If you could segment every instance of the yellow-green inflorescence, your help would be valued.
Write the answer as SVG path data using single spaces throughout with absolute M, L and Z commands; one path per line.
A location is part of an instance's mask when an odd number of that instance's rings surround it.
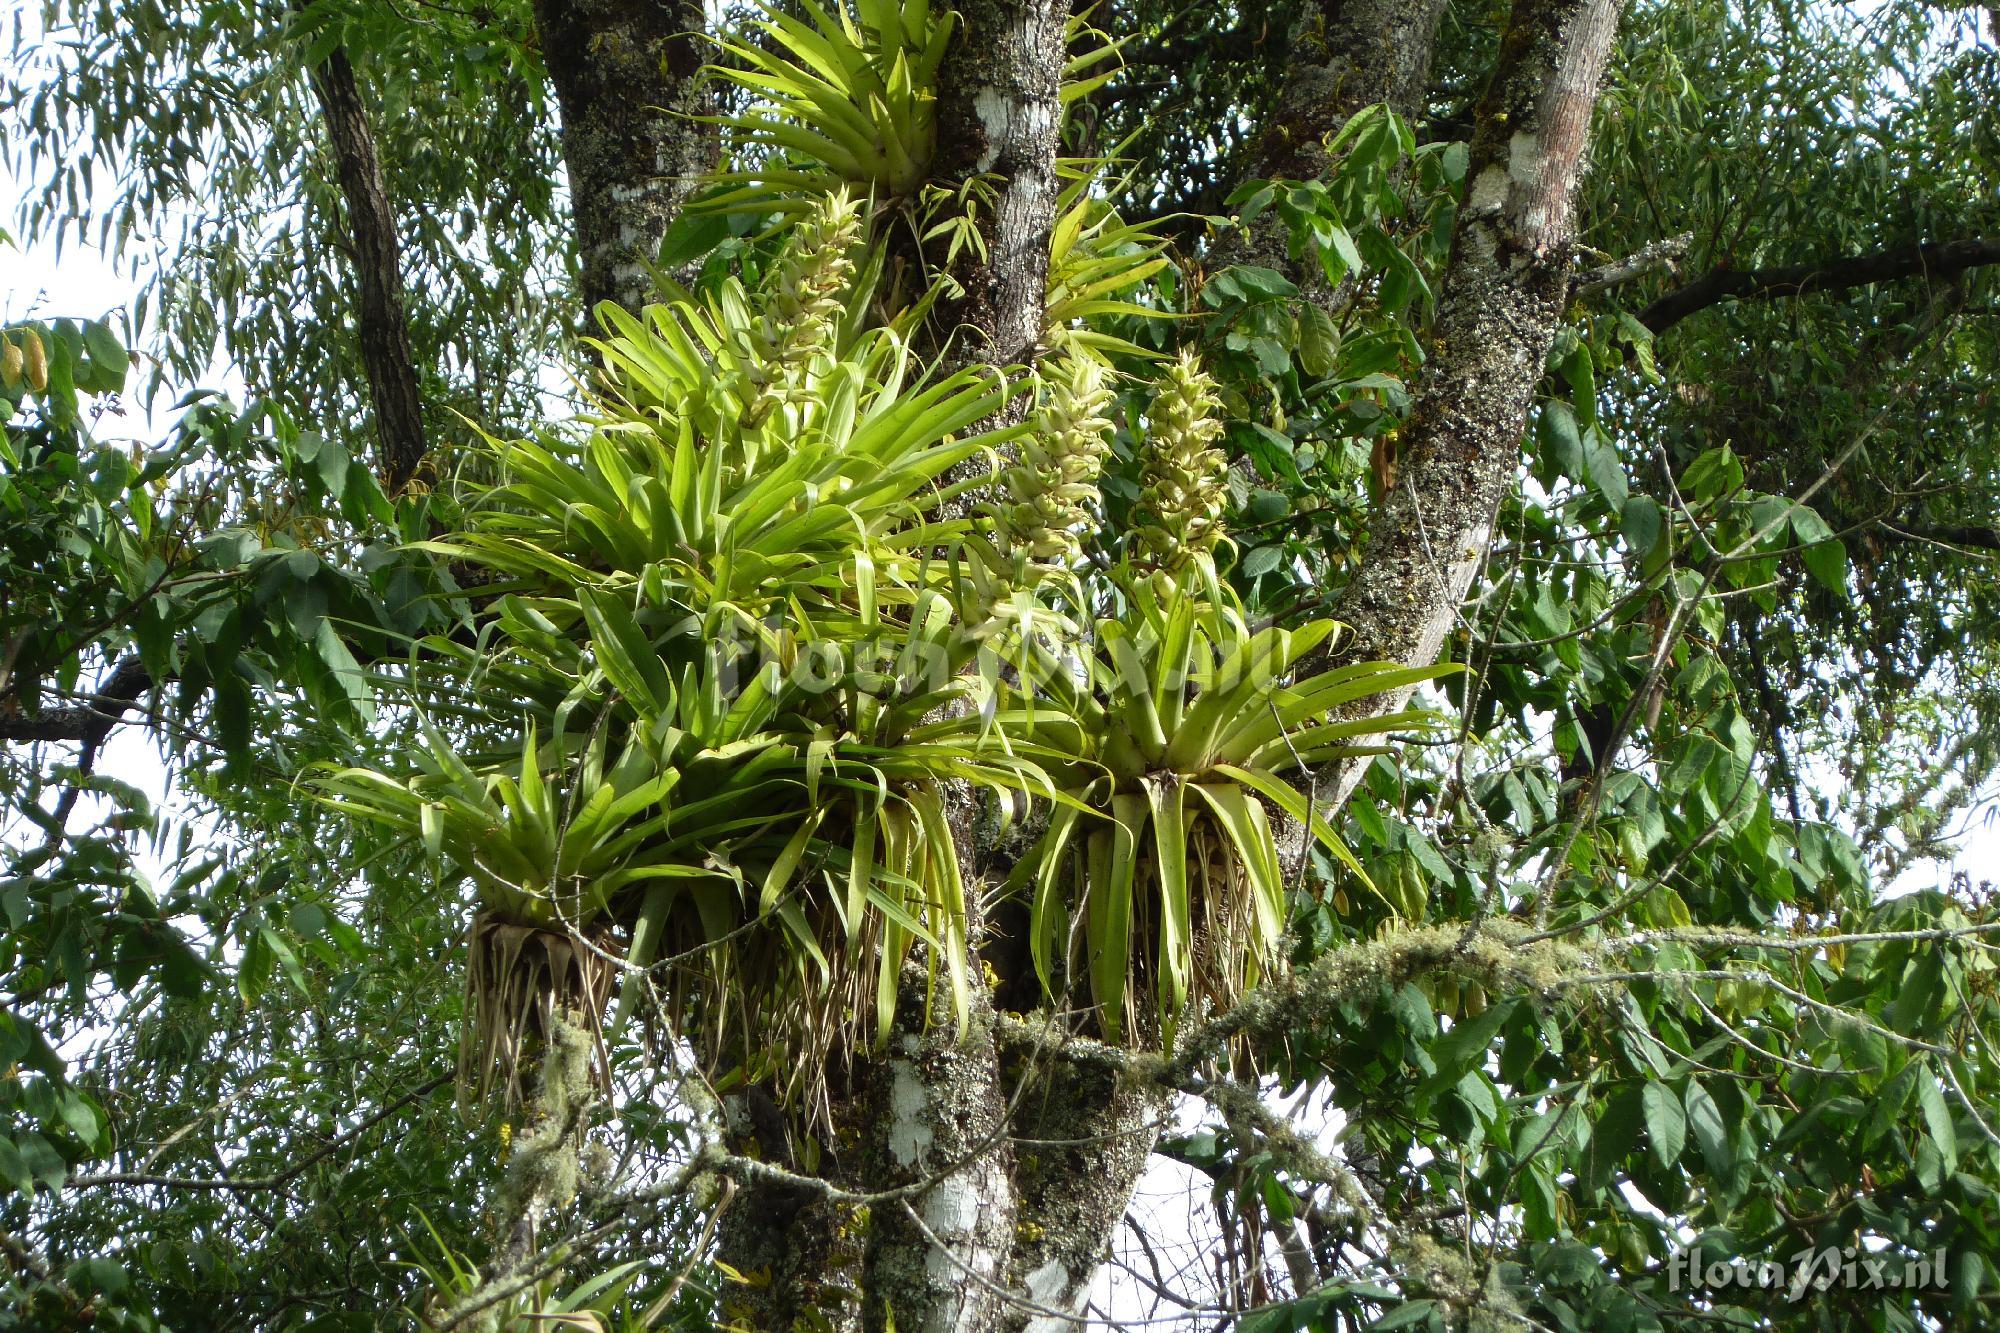
M 1078 529 L 1091 521 L 1100 502 L 1098 483 L 1114 426 L 1107 413 L 1112 397 L 1103 366 L 1089 355 L 1072 349 L 1047 375 L 1048 393 L 1040 412 L 1039 429 L 1020 444 L 1018 461 L 1004 473 L 1010 500 L 1003 511 L 1008 535 L 1032 560 L 1062 567 L 1074 566 L 1082 557 Z
M 1191 352 L 1183 351 L 1166 371 L 1149 411 L 1150 429 L 1145 449 L 1138 512 L 1137 541 L 1142 554 L 1163 567 L 1176 568 L 1192 557 L 1210 552 L 1221 537 L 1226 490 L 1227 459 L 1213 444 L 1223 431 L 1214 383 Z
M 833 350 L 834 334 L 842 313 L 844 296 L 855 269 L 850 257 L 862 234 L 861 205 L 843 189 L 823 198 L 799 227 L 767 281 L 767 299 L 752 328 L 752 343 L 743 364 L 752 391 L 745 401 L 744 418 L 749 425 L 759 424 L 777 405 L 804 391 L 806 371 L 816 357 Z

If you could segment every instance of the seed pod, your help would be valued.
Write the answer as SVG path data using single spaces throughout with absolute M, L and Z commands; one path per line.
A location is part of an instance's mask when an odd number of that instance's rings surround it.
M 1429 881 L 1420 864 L 1413 855 L 1403 851 L 1395 856 L 1388 875 L 1381 877 L 1380 889 L 1399 916 L 1411 921 L 1421 921 L 1425 916 L 1428 898 Z
M 30 389 L 40 393 L 46 389 L 48 381 L 47 355 L 43 343 L 35 330 L 26 328 L 22 331 L 23 351 L 23 374 Z
M 1218 405 L 1214 381 L 1201 370 L 1193 354 L 1185 351 L 1169 367 L 1151 407 L 1138 508 L 1138 542 L 1141 552 L 1164 568 L 1176 568 L 1190 558 L 1211 551 L 1222 535 L 1221 522 L 1226 492 L 1226 458 L 1213 444 L 1224 428 L 1215 416 Z

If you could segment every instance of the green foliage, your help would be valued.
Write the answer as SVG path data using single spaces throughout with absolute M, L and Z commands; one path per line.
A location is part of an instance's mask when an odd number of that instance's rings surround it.
M 138 787 L 96 770 L 97 755 L 119 714 L 159 681 L 179 685 L 152 705 L 164 728 L 206 731 L 234 770 L 251 760 L 249 693 L 256 685 L 292 688 L 331 725 L 359 729 L 371 718 L 351 650 L 332 625 L 335 615 L 393 624 L 365 575 L 329 568 L 283 504 L 331 505 L 347 480 L 345 452 L 323 444 L 318 458 L 339 458 L 342 471 L 328 470 L 297 433 L 258 438 L 255 419 L 216 403 L 196 404 L 166 447 L 129 449 L 93 438 L 88 418 L 126 384 L 127 352 L 106 322 L 59 320 L 6 329 L 5 432 L 0 438 L 0 511 L 7 515 L 0 557 L 0 711 L 12 739 L 79 745 L 66 760 L 45 764 L 9 754 L 1 815 L 11 835 L 0 864 L 12 1006 L 0 1013 L 6 1041 L 0 1064 L 33 1072 L 0 1084 L 11 1136 L 0 1139 L 0 1178 L 19 1193 L 60 1185 L 67 1168 L 109 1149 L 109 1125 L 99 1100 L 72 1084 L 52 1042 L 92 1011 L 91 992 L 105 983 L 139 1007 L 195 997 L 216 979 L 210 960 L 186 923 L 221 861 L 194 857 L 188 827 L 179 829 L 171 882 L 155 882 L 137 864 L 136 849 L 149 840 L 163 848 L 174 831 Z M 268 505 L 248 511 L 229 495 L 228 480 L 254 468 L 270 479 Z M 373 487 L 361 468 L 356 500 Z
M 908 348 L 892 328 L 837 333 L 828 323 L 841 293 L 815 278 L 824 314 L 798 317 L 807 269 L 845 277 L 853 208 L 836 195 L 753 299 L 731 279 L 702 306 L 680 299 L 636 318 L 606 307 L 605 382 L 614 393 L 582 440 L 495 445 L 499 484 L 469 506 L 466 532 L 419 547 L 485 570 L 493 600 L 473 650 L 442 638 L 425 646 L 440 680 L 419 688 L 491 716 L 526 710 L 519 756 L 460 755 L 434 730 L 419 777 L 343 770 L 320 784 L 337 807 L 390 824 L 475 881 L 490 920 L 540 931 L 630 930 L 628 966 L 700 958 L 665 967 L 665 1004 L 725 1082 L 779 1077 L 788 1093 L 816 1100 L 827 1062 L 887 1039 L 914 946 L 961 1029 L 970 1013 L 965 890 L 947 821 L 943 784 L 966 779 L 1017 807 L 1039 792 L 1061 805 L 1039 864 L 1031 928 L 1045 985 L 1050 945 L 1081 912 L 1103 1030 L 1125 1032 L 1126 978 L 1157 929 L 1159 1007 L 1169 1024 L 1189 999 L 1223 1000 L 1277 964 L 1286 907 L 1263 798 L 1304 817 L 1306 800 L 1275 773 L 1346 753 L 1347 742 L 1419 720 L 1413 715 L 1330 723 L 1328 712 L 1369 693 L 1438 675 L 1366 663 L 1293 684 L 1302 659 L 1335 628 L 1252 633 L 1213 585 L 1201 603 L 1166 578 L 1120 587 L 1129 611 L 1094 625 L 1100 655 L 1081 691 L 1061 658 L 1064 620 L 1011 577 L 1047 573 L 1053 595 L 1074 595 L 1069 563 L 1021 566 L 993 541 L 1018 536 L 1014 517 L 945 517 L 951 496 L 992 476 L 939 483 L 1027 427 L 960 437 L 1015 392 L 973 371 L 911 384 Z M 1205 569 L 1219 508 L 1204 380 L 1184 359 L 1156 399 L 1147 450 L 1153 559 Z M 549 988 L 595 1014 L 593 973 L 507 934 L 508 956 L 478 963 L 466 1077 L 507 1084 Z M 1088 456 L 1102 372 L 1079 350 L 1041 418 L 1052 451 Z M 1066 550 L 1096 488 L 1079 472 L 1031 555 Z M 1213 932 L 1228 964 L 1216 980 L 1190 977 L 1195 932 Z M 1083 865 L 1066 872 L 1067 833 L 1087 813 Z M 1016 659 L 1024 669 L 1010 684 L 995 669 Z M 1183 781 L 1204 805 L 1182 807 Z
M 795 210 L 837 182 L 885 200 L 912 197 L 929 176 L 936 145 L 935 82 L 953 31 L 954 14 L 936 10 L 925 0 L 912 4 L 865 0 L 851 12 L 843 1 L 828 9 L 804 0 L 802 19 L 776 7 L 759 6 L 765 17 L 749 25 L 762 36 L 725 39 L 718 44 L 728 60 L 713 67 L 714 76 L 750 91 L 757 97 L 752 110 L 714 120 L 734 133 L 736 153 L 758 165 L 719 175 L 719 182 L 742 187 L 713 201 L 709 207 L 740 207 L 746 199 Z
M 940 374 L 919 351 L 935 292 L 891 265 L 906 228 L 962 266 L 982 258 L 991 182 L 932 182 L 935 72 L 955 25 L 922 6 L 787 10 L 722 49 L 728 173 L 660 257 L 703 270 L 641 315 L 605 309 L 577 422 L 535 433 L 567 247 L 555 215 L 555 153 L 528 9 L 317 3 L 296 11 L 122 7 L 116 33 L 75 4 L 20 42 L 6 92 L 33 234 L 79 218 L 138 255 L 204 163 L 180 264 L 116 324 L 46 320 L 3 331 L 0 725 L 18 739 L 110 688 L 130 660 L 187 809 L 156 806 L 71 738 L 4 752 L 3 1237 L 62 1260 L 10 1284 L 11 1327 L 147 1326 L 194 1309 L 217 1326 L 355 1325 L 469 1290 L 504 1141 L 447 1113 L 448 1023 L 462 1024 L 460 1083 L 500 1112 L 565 1008 L 600 1021 L 609 1126 L 651 1180 L 685 1162 L 690 1140 L 642 1021 L 662 1013 L 724 1091 L 761 1083 L 823 1131 L 825 1082 L 884 1036 L 906 989 L 932 1019 L 959 1028 L 999 961 L 997 1000 L 1135 1047 L 1182 1041 L 1192 1024 L 1346 949 L 1389 962 L 1242 1057 L 1296 1102 L 1340 1111 L 1340 1153 L 1386 1220 L 1363 1220 L 1287 1145 L 1236 1114 L 1165 1145 L 1213 1181 L 1219 1292 L 1251 1333 L 1341 1327 L 1978 1326 L 1999 1252 L 1990 892 L 1883 893 L 1995 763 L 1991 569 L 1961 542 L 1993 527 L 1991 271 L 1724 305 L 1656 333 L 1640 314 L 1688 277 L 1992 232 L 1995 61 L 1913 3 L 1848 16 L 1784 3 L 1634 10 L 1579 211 L 1594 264 L 1690 232 L 1682 264 L 1579 296 L 1558 335 L 1491 557 L 1449 640 L 1453 741 L 1423 712 L 1358 720 L 1351 705 L 1430 674 L 1343 663 L 1326 612 L 1364 551 L 1371 497 L 1393 483 L 1466 165 L 1460 137 L 1490 61 L 1496 15 L 1452 11 L 1427 106 L 1351 117 L 1318 180 L 1237 182 L 1288 63 L 1322 52 L 1297 10 L 1109 4 L 1063 89 L 1070 175 L 1050 242 L 1045 356 L 1005 373 Z M 355 56 L 407 226 L 415 335 L 436 439 L 458 439 L 451 407 L 495 430 L 444 461 L 438 495 L 389 502 L 369 476 L 325 169 L 302 72 L 337 42 Z M 692 1201 L 632 1215 L 618 1256 L 540 1284 L 509 1316 L 586 1326 L 712 1314 Z M 1791 1258 L 1809 1246 L 1949 1259 L 1920 1291 L 1687 1292 L 1668 1265 L 1690 1239 L 1705 1260 Z M 217 338 L 260 396 L 247 409 L 195 400 L 162 447 L 99 441 L 94 421 L 153 329 L 169 381 L 200 373 Z M 1324 810 L 1305 771 L 1410 732 L 1425 739 Z M 1275 218 L 1289 245 L 1254 264 L 1204 266 L 1203 232 Z M 1264 1271 L 1267 1237 L 1325 1246 L 1322 1281 L 1293 1289 Z M 1005 854 L 962 865 L 961 782 Z M 230 1188 L 73 1184 L 101 1162 Z
M 1372 661 L 1314 673 L 1303 665 L 1339 628 L 1330 621 L 1250 632 L 1241 612 L 1210 583 L 1203 593 L 1158 573 L 1125 587 L 1128 612 L 1098 621 L 1082 669 L 1038 639 L 1026 640 L 1021 675 L 1040 684 L 1024 710 L 996 718 L 1038 747 L 1069 804 L 1055 810 L 1047 832 L 1015 872 L 1033 891 L 1030 937 L 1034 965 L 1045 989 L 1055 991 L 1059 972 L 1084 971 L 1107 1036 L 1147 1031 L 1134 1006 L 1148 988 L 1157 1000 L 1158 1031 L 1169 1040 L 1184 1009 L 1226 1005 L 1279 967 L 1289 906 L 1266 802 L 1304 825 L 1365 884 L 1367 876 L 1325 819 L 1281 774 L 1364 752 L 1355 741 L 1434 722 L 1430 713 L 1402 712 L 1338 720 L 1342 707 L 1379 693 L 1447 674 L 1452 668 L 1401 669 Z
M 474 650 L 441 638 L 428 644 L 432 689 L 478 711 L 528 710 L 519 756 L 462 759 L 434 732 L 428 774 L 409 781 L 359 769 L 329 775 L 322 787 L 339 807 L 392 824 L 474 879 L 489 914 L 517 926 L 590 931 L 611 921 L 631 928 L 635 968 L 659 954 L 700 964 L 666 968 L 667 1005 L 723 1073 L 811 1085 L 835 1040 L 871 1045 L 894 1016 L 902 961 L 920 940 L 933 977 L 947 977 L 961 1019 L 969 1003 L 962 885 L 938 789 L 949 778 L 1016 790 L 1034 782 L 1033 771 L 986 741 L 964 666 L 977 646 L 962 630 L 963 579 L 932 553 L 966 524 L 932 517 L 940 478 L 1004 438 L 956 433 L 993 415 L 1010 391 L 969 370 L 928 385 L 911 384 L 908 346 L 889 328 L 837 340 L 830 329 L 800 356 L 796 325 L 782 345 L 758 336 L 793 293 L 793 272 L 810 258 L 780 264 L 758 310 L 733 282 L 700 307 L 688 301 L 650 308 L 643 321 L 607 308 L 614 333 L 599 344 L 614 393 L 583 439 L 494 445 L 499 482 L 469 508 L 467 531 L 421 547 L 487 570 L 492 601 Z M 536 995 L 496 964 L 474 1002 L 476 1051 L 510 1049 Z M 825 228 L 802 232 L 800 250 L 824 249 Z
M 1140 302 L 1153 296 L 1147 281 L 1171 273 L 1172 260 L 1165 253 L 1170 243 L 1160 236 L 1160 222 L 1127 223 L 1107 198 L 1102 171 L 1083 168 L 1063 190 L 1051 239 L 1043 322 L 1053 341 L 1072 341 L 1104 355 L 1145 353 L 1139 345 L 1104 330 L 1112 318 L 1152 321 L 1163 313 L 1157 305 Z

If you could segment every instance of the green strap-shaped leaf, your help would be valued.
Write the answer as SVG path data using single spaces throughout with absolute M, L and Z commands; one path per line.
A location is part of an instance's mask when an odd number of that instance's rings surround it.
M 1044 994 L 1053 996 L 1052 955 L 1059 942 L 1065 938 L 1069 923 L 1069 915 L 1061 894 L 1061 883 L 1071 837 L 1081 812 L 1074 805 L 1058 805 L 1051 815 L 1049 827 L 1036 854 L 1035 883 L 1030 922 L 1030 939 L 1032 960 Z
M 625 959 L 629 970 L 625 973 L 616 1010 L 604 1033 L 607 1043 L 616 1040 L 646 984 L 644 970 L 652 963 L 664 931 L 667 914 L 678 886 L 672 880 L 662 880 L 647 889 L 633 927 L 632 940 Z
M 1380 892 L 1333 828 L 1295 787 L 1265 771 L 1224 764 L 1216 766 L 1216 771 L 1232 778 L 1274 802 L 1289 816 L 1303 824 L 1309 824 L 1312 835 L 1379 897 Z
M 579 600 L 598 662 L 619 692 L 648 716 L 657 715 L 672 705 L 674 694 L 671 678 L 654 648 L 633 617 L 617 597 L 584 586 L 578 590 Z
M 953 1008 L 961 1042 L 969 1036 L 971 1015 L 971 967 L 963 885 L 958 866 L 956 843 L 936 791 L 925 791 L 910 799 L 920 822 L 920 851 L 931 860 L 931 893 L 943 916 L 942 927 L 934 920 L 933 929 L 940 938 L 953 998 Z M 932 958 L 941 950 L 931 950 Z
M 1284 894 L 1275 844 L 1263 807 L 1249 797 L 1240 785 L 1204 783 L 1191 785 L 1202 796 L 1237 855 L 1252 889 L 1252 901 L 1259 937 L 1267 947 L 1274 947 L 1282 936 L 1285 917 Z
M 1185 1005 L 1192 965 L 1190 893 L 1187 869 L 1188 834 L 1186 825 L 1184 785 L 1175 780 L 1148 779 L 1145 783 L 1155 841 L 1159 907 L 1159 1000 L 1164 1038 L 1170 1043 L 1175 1021 Z
M 759 915 L 767 915 L 780 904 L 794 874 L 824 815 L 824 808 L 816 809 L 802 820 L 772 864 L 761 891 L 759 902 Z
M 1137 867 L 1138 840 L 1149 814 L 1144 796 L 1124 795 L 1113 797 L 1110 828 L 1094 830 L 1090 836 L 1086 929 L 1093 994 L 1106 1040 L 1119 1041 L 1122 1032 L 1127 981 L 1130 969 L 1134 879 Z

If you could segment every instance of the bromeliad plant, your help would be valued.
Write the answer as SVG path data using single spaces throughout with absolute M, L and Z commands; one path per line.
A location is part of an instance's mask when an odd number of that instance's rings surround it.
M 1296 821 L 1364 886 L 1368 877 L 1324 816 L 1286 775 L 1351 755 L 1382 751 L 1361 742 L 1434 724 L 1434 715 L 1417 710 L 1342 720 L 1340 710 L 1361 699 L 1438 677 L 1454 667 L 1406 668 L 1383 662 L 1357 663 L 1301 678 L 1300 666 L 1338 632 L 1336 623 L 1321 619 L 1294 630 L 1272 626 L 1252 631 L 1205 561 L 1197 561 L 1191 578 L 1126 573 L 1120 580 L 1121 612 L 1100 618 L 1079 646 L 1025 639 L 1021 674 L 1040 694 L 1001 719 L 1024 737 L 1023 750 L 1044 759 L 1058 788 L 1072 799 L 1056 807 L 1044 836 L 1016 869 L 1017 886 L 1031 894 L 1030 951 L 1043 988 L 1055 994 L 1069 976 L 1085 974 L 1100 1027 L 1108 1040 L 1147 1030 L 1139 1000 L 1151 991 L 1160 1039 L 1168 1043 L 1189 1005 L 1224 1006 L 1279 966 L 1289 904 L 1269 807 Z
M 781 206 L 845 184 L 885 201 L 912 197 L 928 179 L 936 145 L 935 82 L 954 27 L 954 15 L 923 0 L 855 0 L 851 14 L 846 0 L 823 7 L 814 0 L 801 0 L 799 18 L 786 7 L 758 4 L 764 17 L 753 24 L 759 35 L 720 42 L 726 60 L 711 67 L 714 76 L 746 90 L 758 100 L 743 114 L 714 118 L 733 135 L 736 157 L 759 164 L 719 177 L 728 190 L 710 200 L 708 207 Z
M 1299 680 L 1302 662 L 1335 628 L 1252 629 L 1215 577 L 1220 472 L 1207 382 L 1190 358 L 1169 366 L 1142 440 L 1144 534 L 1107 568 L 1081 541 L 1104 512 L 1096 485 L 1112 431 L 1108 371 L 1079 343 L 1048 371 L 1039 407 L 1015 427 L 981 430 L 1029 383 L 970 369 L 926 384 L 897 328 L 859 325 L 876 270 L 866 217 L 838 190 L 823 200 L 756 294 L 730 279 L 702 302 L 682 295 L 635 316 L 606 307 L 597 408 L 582 436 L 487 444 L 500 480 L 473 499 L 463 531 L 419 546 L 477 574 L 485 604 L 469 634 L 426 640 L 409 673 L 425 740 L 414 773 L 343 770 L 322 777 L 325 800 L 408 833 L 477 892 L 461 1086 L 478 1099 L 518 1100 L 526 1072 L 560 1030 L 601 1031 L 615 973 L 625 976 L 614 1028 L 648 995 L 703 1056 L 719 1086 L 760 1081 L 825 1125 L 827 1074 L 845 1057 L 887 1041 L 912 977 L 926 978 L 925 1014 L 966 1029 L 977 972 L 970 900 L 946 792 L 967 785 L 1014 813 L 1039 799 L 1054 815 L 1024 869 L 1036 971 L 1052 998 L 1083 970 L 1104 1036 L 1170 1035 L 1189 1006 L 1222 1004 L 1277 966 L 1288 905 L 1267 804 L 1296 819 L 1360 877 L 1330 826 L 1285 775 L 1423 718 L 1337 719 L 1349 701 L 1439 674 L 1365 663 Z M 518 716 L 511 741 L 481 741 L 497 719 Z M 1158 1023 L 1138 1021 L 1150 991 Z
M 1363 885 L 1374 886 L 1323 815 L 1285 775 L 1353 755 L 1382 751 L 1358 742 L 1435 723 L 1423 710 L 1344 718 L 1350 704 L 1455 671 L 1366 661 L 1306 675 L 1301 669 L 1339 630 L 1330 620 L 1253 630 L 1215 575 L 1227 464 L 1214 443 L 1221 430 L 1213 384 L 1189 352 L 1168 363 L 1150 403 L 1132 540 L 1119 566 L 1090 580 L 1114 613 L 1028 625 L 1012 637 L 1014 706 L 997 713 L 997 725 L 1043 764 L 1061 794 L 1043 837 L 1015 868 L 1012 887 L 1029 895 L 1029 950 L 1044 993 L 1054 995 L 1077 973 L 1086 975 L 1099 1030 L 1112 1041 L 1149 1028 L 1167 1043 L 1188 1006 L 1224 1006 L 1279 965 L 1289 907 L 1270 810 L 1296 821 Z M 1108 393 L 1087 347 L 1073 343 L 1053 375 L 1037 433 L 1004 477 L 1014 502 L 998 511 L 998 531 L 1044 560 L 1045 585 L 1081 605 L 1069 576 L 1083 561 L 1077 534 L 1102 508 L 1097 486 L 1109 432 Z M 1152 1018 L 1141 1023 L 1141 996 L 1155 1000 Z
M 939 518 L 948 470 L 994 452 L 1014 431 L 960 434 L 997 413 L 1014 390 L 978 371 L 919 384 L 897 331 L 842 329 L 838 316 L 866 300 L 846 259 L 861 226 L 851 204 L 831 198 L 756 298 L 731 284 L 704 305 L 679 300 L 636 319 L 608 311 L 603 400 L 585 438 L 489 444 L 502 479 L 472 505 L 465 530 L 423 548 L 481 573 L 489 598 L 475 650 L 442 638 L 428 642 L 415 674 L 430 703 L 486 716 L 527 708 L 517 753 L 462 752 L 434 726 L 418 773 L 335 772 L 322 781 L 327 800 L 410 833 L 477 888 L 466 1085 L 518 1091 L 520 1062 L 548 1036 L 552 1006 L 598 1026 L 606 977 L 622 940 L 629 995 L 658 979 L 666 1010 L 727 1079 L 777 1076 L 801 1094 L 835 1054 L 880 1040 L 895 1009 L 904 963 L 916 948 L 962 1020 L 972 995 L 964 893 L 941 794 L 947 780 L 1023 793 L 1049 790 L 1038 770 L 995 742 L 961 615 L 960 562 L 941 558 L 973 520 Z M 795 323 L 776 336 L 770 312 L 788 306 Z

